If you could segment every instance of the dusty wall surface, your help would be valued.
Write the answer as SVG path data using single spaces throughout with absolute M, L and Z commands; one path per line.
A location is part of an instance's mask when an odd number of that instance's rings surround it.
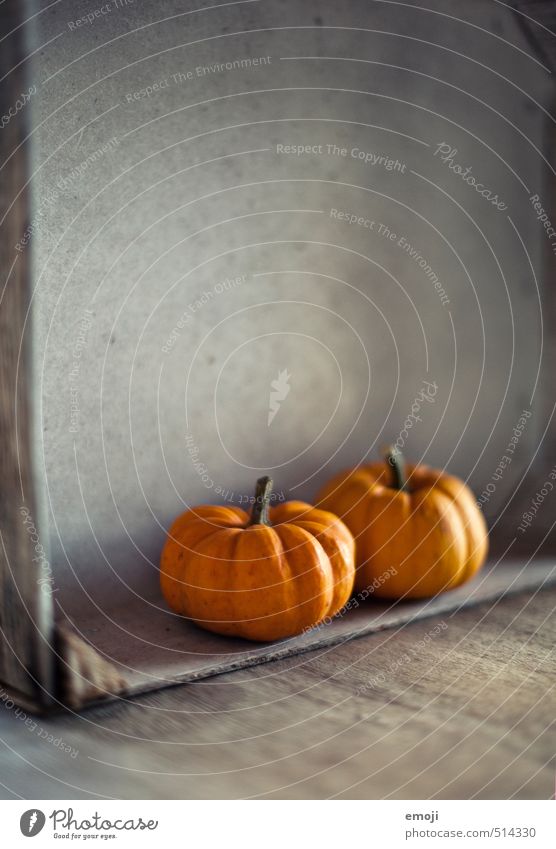
M 529 198 L 543 193 L 549 169 L 543 157 L 549 77 L 508 10 L 481 2 L 466 4 L 463 24 L 460 3 L 442 3 L 441 15 L 387 3 L 243 2 L 198 9 L 190 3 L 111 3 L 57 3 L 34 18 L 30 75 L 38 90 L 32 101 L 34 196 L 30 241 L 36 287 L 33 317 L 35 383 L 43 405 L 37 410 L 36 455 L 46 481 L 52 559 L 60 579 L 73 571 L 85 587 L 111 593 L 123 582 L 154 587 L 163 531 L 183 505 L 226 500 L 238 504 L 260 472 L 273 474 L 278 494 L 309 499 L 332 471 L 375 455 L 385 442 L 398 440 L 410 457 L 452 469 L 481 492 L 493 475 L 524 409 L 530 412 L 512 460 L 484 508 L 493 522 L 533 455 L 542 422 L 534 415 L 542 328 L 534 273 L 540 279 L 546 240 Z M 76 23 L 93 9 L 93 20 Z

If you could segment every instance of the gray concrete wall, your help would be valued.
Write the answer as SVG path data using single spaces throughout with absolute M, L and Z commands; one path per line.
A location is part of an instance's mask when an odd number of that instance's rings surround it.
M 36 452 L 46 477 L 49 535 L 59 580 L 73 572 L 84 586 L 112 594 L 122 581 L 155 587 L 157 562 L 165 527 L 183 506 L 249 494 L 260 471 L 272 474 L 279 493 L 309 499 L 331 472 L 375 454 L 386 441 L 402 440 L 407 456 L 448 468 L 468 479 L 479 492 L 490 482 L 523 410 L 535 410 L 542 318 L 533 270 L 540 279 L 546 242 L 528 197 L 537 192 L 544 205 L 549 170 L 543 156 L 550 79 L 507 8 L 484 2 L 437 4 L 438 14 L 397 3 L 268 0 L 197 9 L 190 2 L 111 4 L 59 2 L 33 19 L 30 77 L 38 89 L 32 101 L 34 194 L 30 241 L 36 284 L 33 319 L 35 380 L 42 407 L 37 411 Z M 532 414 L 513 459 L 485 507 L 493 523 L 534 453 L 544 421 Z M 270 391 L 280 372 L 287 372 L 289 391 L 269 427 Z M 467 168 L 501 204 L 481 195 L 449 166 Z M 433 400 L 416 402 L 426 382 L 435 384 Z M 312 146 L 308 153 L 286 152 L 287 146 Z M 458 152 L 442 161 L 438 146 Z M 92 11 L 93 22 L 75 22 Z

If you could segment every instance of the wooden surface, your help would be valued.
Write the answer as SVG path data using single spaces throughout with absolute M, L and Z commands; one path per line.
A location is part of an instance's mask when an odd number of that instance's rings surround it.
M 555 686 L 556 589 L 548 589 L 415 623 L 330 648 L 90 710 L 81 716 L 67 715 L 37 722 L 36 728 L 4 704 L 0 712 L 0 777 L 6 798 L 186 798 L 209 797 L 320 798 L 336 796 L 350 798 L 548 798 L 554 794 Z M 443 620 L 447 626 L 421 645 Z M 75 756 L 62 750 L 62 744 L 79 751 Z
M 144 598 L 115 593 L 110 604 L 74 604 L 74 612 L 69 618 L 83 650 L 90 659 L 97 658 L 96 667 L 105 666 L 111 693 L 125 691 L 126 695 L 136 695 L 173 684 L 190 682 L 314 650 L 323 650 L 351 639 L 387 629 L 398 628 L 407 623 L 449 614 L 483 602 L 491 602 L 503 596 L 536 589 L 556 583 L 555 557 L 532 559 L 509 559 L 499 563 L 491 562 L 471 581 L 452 591 L 440 594 L 431 599 L 390 601 L 373 599 L 369 592 L 355 594 L 338 616 L 298 636 L 270 643 L 258 643 L 216 635 L 201 629 L 169 610 L 157 585 L 153 595 Z M 98 693 L 98 687 L 89 688 L 87 677 L 74 665 L 61 664 L 66 673 L 68 703 L 77 708 L 91 699 L 91 693 Z M 66 613 L 61 592 L 57 599 L 58 611 Z M 121 685 L 114 690 L 114 683 L 119 677 Z M 85 667 L 92 670 L 91 664 L 86 660 Z
M 30 294 L 28 251 L 17 252 L 15 248 L 27 226 L 27 158 L 24 140 L 28 130 L 25 107 L 3 125 L 0 134 L 0 345 L 0 605 L 0 679 L 38 703 L 47 704 L 46 692 L 52 691 L 53 662 L 45 637 L 49 640 L 52 623 L 51 597 L 40 588 L 39 579 L 45 579 L 45 556 L 36 560 L 39 544 L 46 551 L 47 541 L 34 533 L 39 524 L 32 483 L 33 475 L 30 452 L 31 408 L 28 401 L 30 378 L 28 367 L 29 339 L 24 330 L 29 310 Z M 21 94 L 29 88 L 23 61 L 21 30 L 14 29 L 19 22 L 22 5 L 14 0 L 7 0 L 0 15 L 0 78 L 0 115 L 7 116 Z M 29 511 L 26 525 L 21 512 L 22 508 Z M 44 688 L 37 686 L 39 678 Z

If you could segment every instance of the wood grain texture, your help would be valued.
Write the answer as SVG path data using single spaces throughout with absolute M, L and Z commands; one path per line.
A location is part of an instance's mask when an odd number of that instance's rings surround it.
M 554 662 L 556 590 L 550 589 L 411 624 L 326 649 L 86 711 L 44 720 L 33 731 L 11 710 L 0 710 L 0 734 L 5 744 L 0 753 L 0 770 L 6 798 L 326 798 L 550 798 L 554 789 L 555 666 Z M 75 757 L 40 736 L 49 733 L 76 752 Z
M 27 193 L 25 189 L 27 174 L 25 107 L 3 124 L 0 134 L 0 374 L 0 577 L 0 679 L 39 703 L 47 703 L 46 693 L 51 685 L 52 662 L 44 636 L 48 636 L 48 624 L 52 617 L 50 599 L 38 582 L 44 575 L 44 560 L 32 562 L 35 551 L 28 524 L 24 523 L 20 510 L 26 507 L 34 527 L 38 523 L 33 495 L 30 450 L 30 410 L 28 400 L 30 381 L 28 370 L 28 341 L 23 338 L 23 328 L 30 301 L 28 251 L 18 252 L 15 247 L 23 235 L 26 225 Z M 23 92 L 29 88 L 22 61 L 21 30 L 12 31 L 19 24 L 23 5 L 15 0 L 6 0 L 0 16 L 0 36 L 3 40 L 0 52 L 0 76 L 5 78 L 0 86 L 0 115 L 8 116 Z M 36 686 L 39 678 L 43 687 Z
M 397 629 L 408 623 L 453 613 L 464 608 L 520 592 L 556 583 L 556 567 L 553 558 L 534 561 L 504 561 L 498 565 L 490 564 L 472 581 L 450 592 L 442 593 L 432 599 L 392 601 L 364 599 L 372 594 L 356 593 L 339 615 L 298 636 L 269 643 L 259 643 L 211 634 L 169 610 L 159 595 L 143 598 L 114 594 L 111 606 L 82 605 L 73 614 L 71 622 L 83 645 L 88 644 L 91 652 L 111 665 L 127 682 L 127 695 L 133 695 L 180 683 L 195 681 L 315 650 L 324 650 L 334 645 L 387 629 Z M 77 672 L 75 682 L 76 692 L 82 689 L 82 680 Z

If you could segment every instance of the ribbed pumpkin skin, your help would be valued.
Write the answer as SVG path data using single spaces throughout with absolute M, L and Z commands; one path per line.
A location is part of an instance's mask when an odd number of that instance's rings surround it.
M 249 524 L 250 518 L 246 512 L 236 507 L 202 506 L 185 512 L 171 525 L 161 558 L 161 587 L 166 600 L 173 610 L 191 619 L 200 627 L 221 634 L 259 641 L 270 641 L 296 635 L 337 613 L 347 601 L 352 591 L 355 573 L 353 537 L 343 523 L 329 513 L 300 502 L 287 502 L 269 510 L 272 527 L 264 524 Z
M 330 480 L 317 497 L 317 505 L 335 513 L 345 522 L 355 538 L 357 569 L 355 583 L 356 590 L 361 591 L 371 587 L 374 596 L 386 598 L 425 598 L 456 587 L 471 579 L 483 565 L 488 551 L 488 534 L 483 515 L 477 507 L 471 490 L 459 479 L 425 466 L 406 466 L 408 491 L 395 489 L 395 476 L 389 463 L 383 461 L 341 473 Z

